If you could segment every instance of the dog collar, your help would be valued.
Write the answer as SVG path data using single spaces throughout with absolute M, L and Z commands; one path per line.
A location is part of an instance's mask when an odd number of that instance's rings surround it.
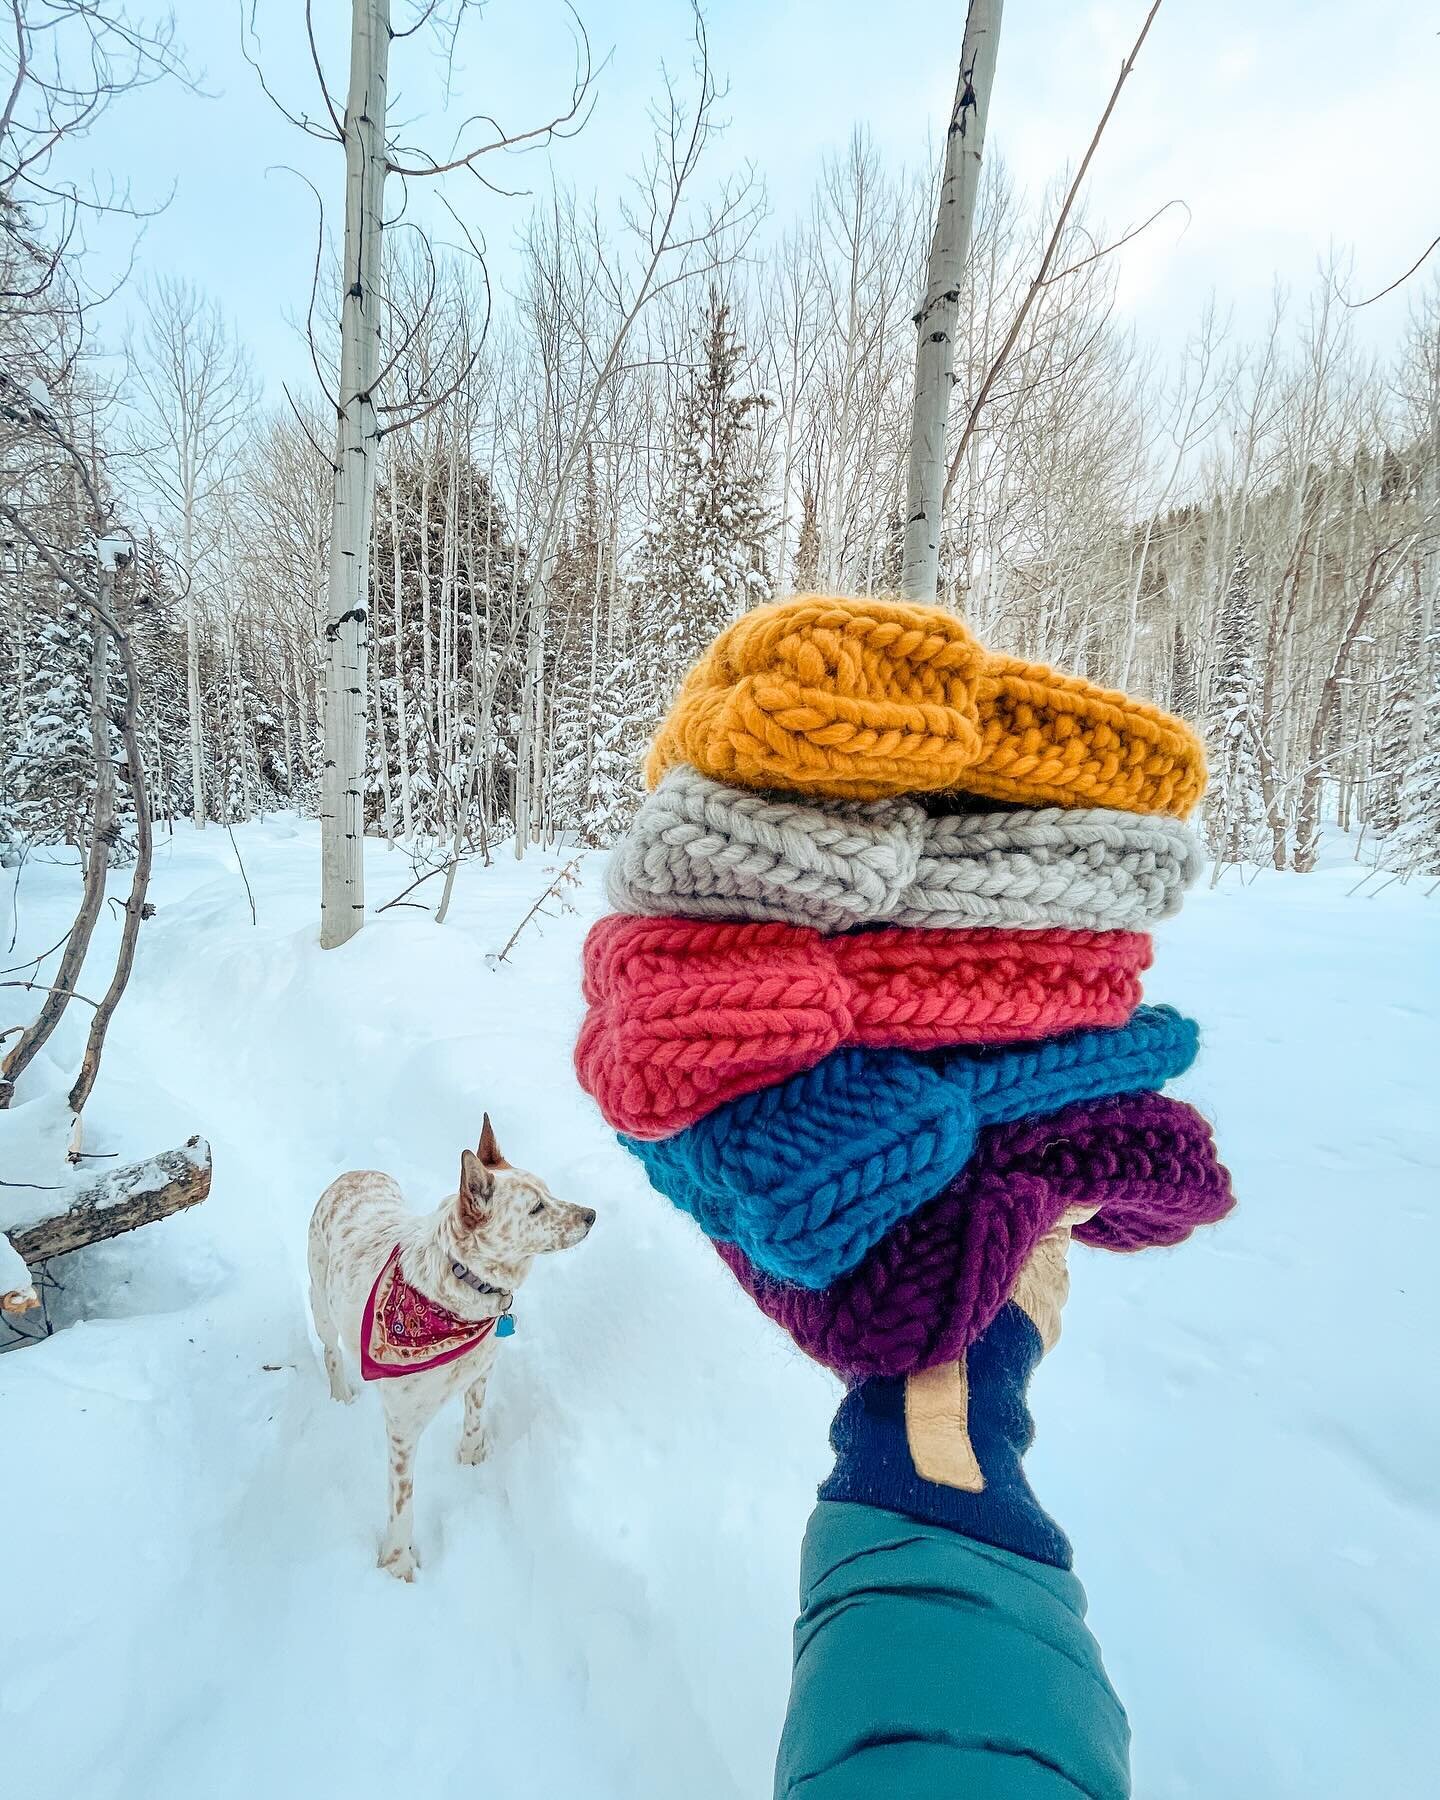
M 513 1301 L 512 1291 L 488 1283 L 480 1279 L 462 1262 L 457 1259 L 451 1258 L 451 1273 L 465 1285 L 480 1294 L 503 1296 L 504 1304 L 500 1311 L 507 1313 Z

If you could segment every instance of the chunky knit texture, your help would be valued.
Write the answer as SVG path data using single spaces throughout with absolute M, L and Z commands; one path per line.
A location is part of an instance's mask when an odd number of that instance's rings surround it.
M 917 927 L 1140 929 L 1178 912 L 1183 894 L 1204 867 L 1198 839 L 1176 820 L 1099 808 L 1054 808 L 948 813 L 935 817 L 909 798 L 816 804 L 733 787 L 682 763 L 668 770 L 610 856 L 606 873 L 609 898 L 616 910 L 636 914 L 784 921 L 832 932 L 878 921 Z
M 986 652 L 955 614 L 899 601 L 810 597 L 751 610 L 720 635 L 688 676 L 650 751 L 646 774 L 652 788 L 675 763 L 690 763 L 712 777 L 744 786 L 863 800 L 908 793 L 956 789 L 1027 805 L 1104 806 L 1184 818 L 1198 802 L 1205 785 L 1204 749 L 1190 728 L 1153 707 L 1045 667 Z
M 808 1068 L 844 1044 L 924 1050 L 1030 1040 L 1082 1027 L 1123 1025 L 1139 1004 L 1141 972 L 1150 965 L 1150 939 L 1137 933 L 967 931 L 955 932 L 883 928 L 828 940 L 812 929 L 779 924 L 729 924 L 610 915 L 593 926 L 585 947 L 585 996 L 590 1005 L 574 1054 L 578 1076 L 612 1126 L 641 1138 L 669 1137 L 716 1107 Z
M 855 1266 L 892 1226 L 935 1197 L 967 1165 L 982 1126 L 1051 1113 L 1080 1100 L 1155 1089 L 1188 1067 L 1197 1049 L 1197 1027 L 1168 1007 L 1140 1007 L 1128 1025 L 1115 1030 L 1078 1032 L 1032 1046 L 925 1053 L 842 1048 L 802 1075 L 721 1106 L 676 1136 L 657 1143 L 621 1138 L 645 1165 L 652 1183 L 715 1240 L 735 1242 L 763 1272 L 818 1290 Z
M 1100 1207 L 1097 1215 L 1074 1228 L 1078 1240 L 1118 1251 L 1174 1244 L 1229 1213 L 1234 1203 L 1228 1172 L 1220 1162 L 1209 1124 L 1189 1106 L 1157 1094 L 1138 1094 L 1079 1104 L 1051 1116 L 985 1128 L 968 1166 L 939 1196 L 894 1226 L 857 1266 L 820 1293 L 775 1279 L 755 1268 L 735 1244 L 717 1244 L 718 1252 L 753 1299 L 810 1357 L 848 1378 L 902 1375 L 959 1358 L 997 1317 L 1035 1245 L 1070 1207 Z

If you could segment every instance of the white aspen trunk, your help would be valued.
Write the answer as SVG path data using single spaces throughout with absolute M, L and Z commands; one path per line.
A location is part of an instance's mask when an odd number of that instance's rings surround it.
M 367 712 L 366 626 L 369 589 L 370 526 L 374 492 L 377 433 L 373 389 L 379 370 L 383 200 L 386 171 L 386 86 L 390 37 L 388 0 L 353 0 L 350 80 L 345 119 L 346 195 L 341 324 L 341 359 L 325 638 L 326 690 L 322 784 L 321 945 L 328 948 L 343 944 L 362 927 L 364 916 L 363 831 L 363 775 Z
M 955 105 L 949 127 L 935 232 L 932 240 L 924 299 L 916 316 L 917 341 L 901 593 L 908 599 L 930 602 L 936 599 L 946 463 L 944 438 L 953 386 L 960 287 L 972 232 L 1004 0 L 971 0 L 965 27 Z

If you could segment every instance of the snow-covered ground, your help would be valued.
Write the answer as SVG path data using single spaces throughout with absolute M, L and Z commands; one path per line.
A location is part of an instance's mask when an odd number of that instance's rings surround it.
M 66 1800 L 329 1800 L 403 1790 L 541 1800 L 746 1800 L 764 1794 L 786 1691 L 797 1551 L 838 1389 L 753 1311 L 692 1225 L 651 1194 L 570 1076 L 580 937 L 601 908 L 598 858 L 588 862 L 570 914 L 529 926 L 506 966 L 492 961 L 559 859 L 467 868 L 446 927 L 407 907 L 385 912 L 339 953 L 316 948 L 316 829 L 282 819 L 238 832 L 259 924 L 223 831 L 163 840 L 140 961 L 87 1116 L 89 1146 L 131 1159 L 203 1132 L 214 1146 L 215 1189 L 202 1208 L 69 1260 L 50 1341 L 0 1358 L 0 1590 L 8 1631 L 0 1682 L 0 1739 L 7 1771 Z M 1140 1800 L 1366 1800 L 1434 1791 L 1433 1699 L 1440 1676 L 1440 1486 L 1434 1261 L 1439 904 L 1411 888 L 1352 898 L 1356 866 L 1341 861 L 1309 878 L 1266 876 L 1200 893 L 1161 937 L 1148 993 L 1192 1011 L 1206 1026 L 1203 1059 L 1180 1090 L 1215 1118 L 1242 1203 L 1233 1219 L 1195 1244 L 1127 1259 L 1077 1249 L 1064 1340 L 1036 1380 L 1035 1486 L 1073 1538 L 1111 1674 L 1131 1712 Z M 385 1477 L 373 1393 L 351 1410 L 331 1405 L 306 1321 L 303 1240 L 313 1199 L 342 1167 L 385 1167 L 427 1206 L 446 1191 L 487 1107 L 507 1153 L 601 1215 L 585 1245 L 536 1266 L 491 1388 L 497 1454 L 480 1470 L 456 1465 L 451 1419 L 424 1440 L 416 1493 L 422 1575 L 410 1589 L 374 1569 Z M 77 1007 L 0 1122 L 0 1173 L 47 1182 L 86 1008 Z M 76 872 L 32 858 L 20 884 L 15 963 L 61 935 Z M 371 846 L 372 905 L 406 886 L 409 863 Z M 0 1026 L 33 998 L 2 990 Z M 46 1197 L 0 1189 L 11 1211 Z

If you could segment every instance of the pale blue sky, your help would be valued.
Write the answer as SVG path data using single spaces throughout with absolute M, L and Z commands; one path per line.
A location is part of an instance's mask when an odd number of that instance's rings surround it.
M 1190 223 L 1174 212 L 1124 253 L 1121 304 L 1149 336 L 1173 345 L 1212 286 L 1244 323 L 1258 319 L 1276 273 L 1303 289 L 1330 240 L 1355 245 L 1357 291 L 1370 293 L 1395 277 L 1440 228 L 1439 37 L 1433 7 L 1416 0 L 1166 0 L 1100 153 L 1091 190 L 1094 211 L 1116 225 L 1138 222 L 1172 197 L 1189 203 Z M 231 312 L 271 384 L 303 373 L 303 353 L 284 317 L 303 304 L 313 252 L 314 200 L 282 163 L 304 169 L 338 219 L 342 168 L 337 150 L 308 143 L 272 110 L 238 51 L 238 0 L 178 0 L 178 24 L 213 98 L 157 90 L 115 110 L 85 152 L 153 196 L 178 183 L 171 207 L 147 228 L 139 268 L 185 274 L 213 291 Z M 924 0 L 710 0 L 712 59 L 730 82 L 729 128 L 711 170 L 753 158 L 767 181 L 776 229 L 804 202 L 822 158 L 863 121 L 895 160 L 922 158 L 947 115 L 965 9 Z M 1002 34 L 991 136 L 1024 182 L 1038 186 L 1082 148 L 1145 9 L 1144 0 L 1010 0 Z M 506 124 L 533 122 L 568 85 L 570 54 L 565 14 L 553 0 L 493 0 L 469 26 L 451 121 L 437 117 L 436 62 L 422 39 L 395 46 L 391 105 L 417 118 L 411 137 L 441 150 L 466 111 L 495 111 Z M 613 196 L 646 144 L 644 113 L 662 55 L 680 72 L 688 57 L 688 10 L 682 0 L 577 0 L 597 52 L 612 51 L 591 125 L 578 140 L 491 168 L 502 184 L 543 188 L 549 157 L 563 180 Z M 298 104 L 316 107 L 294 0 L 259 0 L 263 60 L 271 82 Z M 526 205 L 455 185 L 448 190 L 491 241 L 498 277 Z M 317 18 L 333 84 L 344 92 L 347 3 L 319 0 Z M 1405 295 L 1360 315 L 1366 332 L 1382 342 L 1404 317 Z

